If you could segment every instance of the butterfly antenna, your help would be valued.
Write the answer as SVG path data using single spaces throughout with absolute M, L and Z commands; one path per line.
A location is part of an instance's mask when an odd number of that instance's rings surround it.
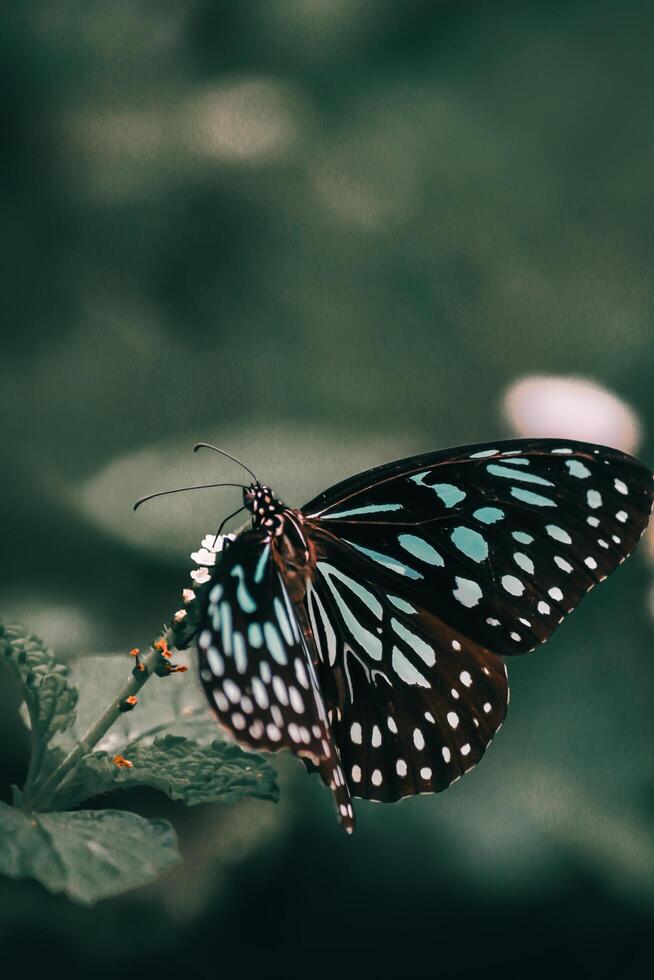
M 133 506 L 134 512 L 144 503 L 156 497 L 192 490 L 196 490 L 209 488 L 232 487 L 236 487 L 242 489 L 248 489 L 242 485 L 234 483 L 216 483 L 212 484 L 189 486 L 157 492 L 147 495 L 137 500 Z
M 208 448 L 232 460 L 242 467 L 252 476 L 256 483 L 260 482 L 252 470 L 240 460 L 228 452 L 211 444 L 200 442 L 193 447 L 193 452 L 195 452 L 201 448 Z

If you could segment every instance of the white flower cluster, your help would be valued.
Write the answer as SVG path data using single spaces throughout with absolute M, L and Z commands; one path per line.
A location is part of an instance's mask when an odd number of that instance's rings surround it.
M 220 535 L 214 533 L 205 535 L 202 540 L 200 549 L 192 553 L 191 557 L 199 567 L 189 573 L 194 583 L 194 588 L 186 588 L 182 589 L 182 598 L 184 606 L 188 606 L 196 598 L 195 587 L 203 585 L 210 580 L 210 567 L 216 564 L 216 555 L 222 551 L 226 541 L 233 541 L 237 535 L 232 534 Z M 174 613 L 173 622 L 179 625 L 187 616 L 187 610 L 183 608 Z
M 207 535 L 202 539 L 201 546 L 199 550 L 191 554 L 191 558 L 200 566 L 191 572 L 191 577 L 197 585 L 204 585 L 210 578 L 209 568 L 216 564 L 216 555 L 220 553 L 223 549 L 226 541 L 232 541 L 237 537 L 233 534 L 219 535 L 213 533 Z M 189 600 L 184 596 L 184 602 Z M 186 592 L 191 590 L 183 590 Z

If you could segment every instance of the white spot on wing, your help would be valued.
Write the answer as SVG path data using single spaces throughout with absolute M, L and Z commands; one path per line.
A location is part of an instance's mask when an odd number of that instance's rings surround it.
M 278 676 L 274 676 L 272 682 L 273 690 L 278 701 L 284 706 L 288 705 L 288 693 L 285 685 L 282 679 Z
M 407 684 L 412 685 L 416 685 L 427 688 L 430 687 L 429 681 L 424 677 L 395 645 L 392 652 L 392 665 L 398 676 Z
M 415 728 L 413 734 L 413 741 L 416 749 L 421 750 L 425 748 L 425 742 L 423 734 L 419 728 Z
M 454 597 L 463 605 L 468 608 L 472 608 L 478 604 L 483 595 L 482 590 L 478 583 L 462 577 L 455 576 L 456 587 L 453 591 Z
M 549 536 L 562 543 L 568 544 L 572 544 L 572 539 L 568 532 L 556 525 L 550 524 L 546 526 L 546 530 Z
M 600 493 L 596 490 L 592 489 L 593 490 L 588 490 L 586 495 L 587 499 L 588 506 L 593 509 L 596 509 L 602 506 L 602 498 Z
M 374 660 L 381 660 L 382 654 L 382 641 L 367 630 L 363 626 L 354 615 L 348 603 L 344 600 L 333 579 L 340 581 L 359 597 L 375 616 L 381 620 L 383 610 L 381 604 L 373 594 L 359 582 L 329 564 L 325 562 L 319 562 L 318 566 L 324 577 L 337 604 L 346 626 L 365 652 Z
M 219 677 L 223 675 L 224 671 L 224 662 L 222 657 L 215 647 L 210 647 L 207 652 L 207 659 L 212 672 L 215 676 Z
M 575 477 L 581 479 L 587 478 L 591 475 L 591 471 L 579 460 L 566 460 L 565 464 L 570 474 Z
M 268 695 L 265 687 L 262 681 L 257 677 L 253 677 L 251 681 L 252 692 L 255 699 L 260 708 L 264 710 L 268 707 L 269 703 Z
M 296 677 L 301 686 L 308 690 L 310 686 L 304 663 L 300 657 L 296 657 L 294 661 L 294 666 Z
M 241 696 L 241 692 L 238 686 L 230 679 L 226 678 L 223 682 L 223 688 L 225 693 L 231 702 L 237 704 L 240 700 Z
M 434 650 L 426 641 L 409 630 L 397 619 L 391 618 L 391 624 L 397 635 L 406 642 L 411 649 L 421 658 L 428 667 L 434 666 L 436 660 L 436 656 Z
M 229 704 L 228 700 L 222 692 L 218 691 L 214 691 L 213 694 L 214 700 L 219 710 L 224 713 L 229 709 Z
M 521 596 L 525 590 L 524 584 L 516 577 L 512 575 L 504 575 L 501 580 L 503 588 L 510 594 L 516 596 Z
M 294 710 L 298 714 L 302 714 L 305 708 L 304 701 L 299 691 L 292 685 L 288 689 L 290 703 Z
M 267 648 L 275 661 L 282 665 L 287 664 L 287 659 L 286 650 L 281 636 L 275 625 L 271 622 L 266 622 L 263 628 L 265 641 Z
M 327 659 L 330 666 L 334 665 L 336 661 L 337 649 L 337 642 L 335 633 L 330 620 L 325 611 L 324 607 L 316 590 L 310 587 L 308 606 L 312 629 L 316 644 L 319 645 L 319 638 L 321 634 L 318 628 L 316 616 L 319 616 L 323 629 L 327 645 Z
M 515 563 L 523 570 L 530 574 L 534 575 L 534 563 L 530 557 L 521 552 L 515 552 L 513 556 Z
M 293 634 L 286 610 L 285 609 L 283 604 L 276 595 L 273 602 L 278 624 L 286 642 L 289 646 L 293 644 Z

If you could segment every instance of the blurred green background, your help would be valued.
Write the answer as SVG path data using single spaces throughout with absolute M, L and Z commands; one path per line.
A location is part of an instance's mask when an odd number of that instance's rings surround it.
M 532 372 L 588 375 L 632 405 L 646 435 L 638 455 L 654 465 L 652 286 L 654 243 L 652 4 L 387 0 L 157 0 L 24 0 L 0 7 L 0 173 L 3 328 L 0 364 L 3 448 L 2 617 L 19 617 L 64 656 L 143 646 L 177 607 L 199 539 L 240 501 L 233 489 L 162 499 L 134 515 L 129 507 L 135 496 L 181 483 L 240 477 L 230 462 L 190 454 L 194 440 L 210 439 L 241 455 L 294 506 L 350 472 L 411 452 L 510 435 L 500 409 L 506 386 Z M 411 971 L 465 977 L 517 971 L 608 974 L 643 952 L 654 921 L 653 623 L 647 608 L 651 573 L 641 553 L 586 602 L 543 651 L 510 665 L 513 698 L 507 723 L 481 766 L 445 794 L 386 807 L 358 804 L 359 829 L 351 841 L 339 830 L 328 793 L 292 759 L 279 759 L 282 801 L 184 810 L 153 794 L 139 798 L 140 812 L 168 816 L 179 832 L 186 863 L 158 883 L 88 911 L 48 895 L 37 884 L 0 881 L 0 949 L 28 972 L 60 962 L 71 976 L 220 975 L 235 962 L 272 973 L 302 966 L 308 949 L 366 949 L 369 961 L 396 948 Z M 25 769 L 27 746 L 12 687 L 0 694 L 2 799 Z

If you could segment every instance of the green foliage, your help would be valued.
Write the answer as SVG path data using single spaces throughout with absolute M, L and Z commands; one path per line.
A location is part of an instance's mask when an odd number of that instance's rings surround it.
M 32 755 L 26 788 L 35 786 L 47 765 L 47 747 L 57 733 L 64 732 L 74 724 L 78 697 L 77 688 L 70 682 L 68 668 L 57 661 L 53 653 L 36 637 L 26 632 L 21 625 L 12 624 L 5 626 L 0 625 L 0 660 L 8 665 L 20 682 L 29 716 L 32 741 Z
M 174 830 L 166 821 L 145 819 L 134 813 L 111 810 L 83 811 L 68 813 L 26 814 L 15 808 L 0 803 L 0 871 L 12 878 L 33 877 L 52 893 L 63 893 L 78 902 L 88 905 L 150 881 L 179 860 Z
M 68 680 L 68 668 L 57 661 L 54 655 L 39 638 L 26 632 L 21 625 L 13 624 L 5 626 L 0 625 L 0 652 L 4 661 L 13 671 L 22 685 L 35 736 L 47 744 L 57 732 L 65 731 L 74 721 L 78 695 L 76 689 Z
M 37 639 L 18 626 L 0 627 L 0 655 L 20 682 L 29 717 L 32 739 L 32 755 L 25 787 L 14 792 L 15 807 L 0 804 L 0 872 L 14 878 L 33 877 L 50 890 L 88 904 L 143 884 L 179 860 L 174 831 L 166 821 L 148 820 L 128 811 L 69 809 L 110 791 L 147 785 L 187 805 L 216 802 L 233 803 L 247 796 L 276 801 L 278 796 L 274 770 L 263 758 L 215 737 L 217 730 L 193 671 L 165 676 L 148 685 L 133 711 L 120 713 L 119 701 L 148 679 L 149 673 L 130 670 L 134 665 L 126 655 L 86 656 L 71 662 L 70 671 Z M 152 650 L 151 669 L 155 671 L 161 655 Z M 187 667 L 182 653 L 175 662 Z
M 233 803 L 247 795 L 277 802 L 278 792 L 272 767 L 256 754 L 243 752 L 236 745 L 217 739 L 207 746 L 202 746 L 192 739 L 169 734 L 156 737 L 150 745 L 126 746 L 125 755 L 132 767 L 120 768 L 113 763 L 111 756 L 104 752 L 95 752 L 85 757 L 75 774 L 75 781 L 66 785 L 63 790 L 64 796 L 56 801 L 68 805 L 114 789 L 147 786 L 161 791 L 172 799 L 181 801 L 187 805 L 216 802 Z
M 244 752 L 235 745 L 216 738 L 217 730 L 194 670 L 182 675 L 171 675 L 145 688 L 136 710 L 120 715 L 93 752 L 84 757 L 71 779 L 66 781 L 54 802 L 59 807 L 67 807 L 118 788 L 149 786 L 189 805 L 218 801 L 230 804 L 247 795 L 277 801 L 274 769 L 259 755 Z M 72 676 L 84 694 L 75 723 L 60 741 L 65 745 L 80 739 L 126 675 L 127 658 L 123 655 L 81 657 L 71 665 Z M 117 753 L 132 762 L 131 768 L 119 768 L 111 761 Z M 185 666 L 193 666 L 187 655 L 175 654 L 175 661 Z

